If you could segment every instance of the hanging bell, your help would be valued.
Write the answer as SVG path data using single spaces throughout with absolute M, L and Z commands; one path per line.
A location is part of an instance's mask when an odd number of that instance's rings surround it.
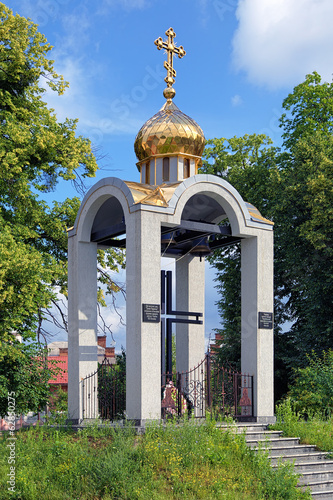
M 165 247 L 167 247 L 171 245 L 176 244 L 176 242 L 173 236 L 173 234 L 175 233 L 172 232 L 168 233 L 162 234 L 161 239 L 161 245 Z
M 208 241 L 208 237 L 206 236 L 207 237 L 198 238 L 193 241 L 193 245 L 190 251 L 190 254 L 194 256 L 199 256 L 200 258 L 203 257 L 211 255 L 213 253 L 209 245 Z

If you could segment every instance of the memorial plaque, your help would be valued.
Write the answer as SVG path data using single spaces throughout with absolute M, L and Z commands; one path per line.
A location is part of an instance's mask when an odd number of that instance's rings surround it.
M 269 312 L 259 312 L 259 328 L 262 329 L 273 329 L 273 313 Z
M 160 322 L 160 305 L 158 304 L 142 304 L 143 308 L 143 322 L 158 323 Z

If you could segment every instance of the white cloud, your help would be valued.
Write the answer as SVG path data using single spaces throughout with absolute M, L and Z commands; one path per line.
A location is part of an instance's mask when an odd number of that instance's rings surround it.
M 126 318 L 126 306 L 121 306 L 117 307 L 118 313 L 113 309 L 113 306 L 109 306 L 108 308 L 101 308 L 101 312 L 105 323 L 111 330 L 115 340 L 117 343 L 117 334 L 121 335 L 126 332 L 126 328 L 123 324 L 119 315 L 120 313 L 124 322 Z
M 67 14 L 61 16 L 61 20 L 65 36 L 62 36 L 58 41 L 57 46 L 61 46 L 62 51 L 66 52 L 77 53 L 82 52 L 83 47 L 90 43 L 90 35 L 92 23 L 91 14 L 86 7 L 81 6 L 80 10 L 74 9 L 71 14 L 65 13 Z
M 243 101 L 240 95 L 237 94 L 235 95 L 231 98 L 231 102 L 232 106 L 236 107 L 241 105 L 243 102 Z
M 43 96 L 43 100 L 47 103 L 48 107 L 54 109 L 57 116 L 58 121 L 63 122 L 66 118 L 79 119 L 78 126 L 78 132 L 83 135 L 90 138 L 94 147 L 100 146 L 106 136 L 117 134 L 136 134 L 142 124 L 142 119 L 138 118 L 131 112 L 131 108 L 127 106 L 122 100 L 122 96 L 109 102 L 100 101 L 100 97 L 91 91 L 92 84 L 90 80 L 100 70 L 95 67 L 89 67 L 82 58 L 70 57 L 69 56 L 61 57 L 56 50 L 53 56 L 57 62 L 55 66 L 57 73 L 63 75 L 64 79 L 70 83 L 63 95 L 59 96 L 49 88 L 45 80 L 41 80 L 41 84 L 46 90 Z
M 86 81 L 84 71 L 79 59 L 75 59 L 70 57 L 54 57 L 58 61 L 55 65 L 55 70 L 64 77 L 66 81 L 70 82 L 70 86 L 66 89 L 64 94 L 59 97 L 57 93 L 50 89 L 45 80 L 41 80 L 41 85 L 46 89 L 43 98 L 47 103 L 49 107 L 53 108 L 56 112 L 59 121 L 63 121 L 66 117 L 75 118 L 84 111 L 84 103 L 85 90 L 84 86 Z M 77 103 L 83 101 L 81 106 Z
M 87 9 L 82 7 L 80 11 L 76 11 L 70 15 L 64 15 L 61 20 L 63 28 L 62 34 L 58 36 L 56 46 L 53 50 L 51 56 L 55 61 L 55 69 L 57 73 L 63 75 L 64 79 L 69 82 L 69 86 L 63 95 L 59 96 L 49 88 L 45 81 L 40 83 L 46 90 L 43 98 L 51 108 L 55 110 L 58 121 L 63 121 L 67 118 L 79 118 L 78 132 L 90 138 L 94 146 L 100 146 L 105 136 L 113 134 L 132 134 L 138 131 L 142 123 L 129 114 L 128 109 L 121 103 L 113 109 L 110 103 L 105 104 L 101 98 L 94 90 L 95 81 L 105 74 L 105 62 L 92 57 L 86 56 L 85 48 L 91 44 L 91 22 Z
M 240 0 L 236 13 L 239 24 L 233 39 L 233 63 L 236 70 L 244 70 L 249 80 L 253 83 L 274 88 L 289 86 L 303 81 L 306 74 L 318 71 L 327 82 L 332 80 L 333 65 L 332 56 L 333 30 L 332 31 L 333 4 L 332 0 Z

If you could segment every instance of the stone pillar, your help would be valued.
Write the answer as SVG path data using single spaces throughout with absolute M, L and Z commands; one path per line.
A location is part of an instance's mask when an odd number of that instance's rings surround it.
M 274 368 L 273 329 L 259 329 L 259 312 L 273 312 L 273 231 L 265 230 L 254 231 L 256 235 L 242 240 L 241 249 L 241 267 L 242 271 L 241 282 L 242 303 L 241 310 L 242 319 L 241 348 L 242 372 L 247 373 L 254 376 L 254 412 L 257 422 L 274 422 L 274 390 L 273 386 Z
M 204 313 L 205 305 L 205 258 L 200 263 L 200 258 L 188 255 L 176 261 L 176 310 L 183 311 Z M 204 321 L 204 317 L 202 317 L 203 325 L 187 324 L 177 324 L 176 329 L 176 370 L 179 372 L 189 371 L 198 365 L 204 358 L 205 354 Z M 197 319 L 193 316 L 188 319 Z
M 160 305 L 161 300 L 160 285 L 161 226 L 159 214 L 147 211 L 141 209 L 131 214 L 126 222 L 126 287 L 127 291 L 126 308 L 126 411 L 128 419 L 135 420 L 138 425 L 143 425 L 147 421 L 161 418 L 161 355 L 160 322 L 143 322 L 142 304 L 153 304 Z
M 68 371 L 68 405 L 69 419 L 75 422 L 81 421 L 83 417 L 98 418 L 97 391 L 95 399 L 91 399 L 86 415 L 83 415 L 83 401 L 82 380 L 97 370 L 97 261 L 97 244 L 89 242 L 79 242 L 77 236 L 69 236 L 68 245 Z

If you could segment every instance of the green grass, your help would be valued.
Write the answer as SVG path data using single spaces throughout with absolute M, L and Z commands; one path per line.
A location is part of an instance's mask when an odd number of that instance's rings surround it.
M 2 437 L 0 443 L 0 498 L 29 500 L 92 499 L 156 500 L 175 499 L 224 499 L 228 500 L 293 499 L 312 498 L 296 488 L 297 478 L 293 473 L 290 465 L 280 466 L 276 472 L 270 467 L 268 457 L 264 453 L 256 454 L 246 445 L 244 436 L 235 434 L 231 429 L 224 431 L 216 427 L 215 422 L 209 422 L 199 425 L 191 421 L 180 424 L 169 423 L 165 428 L 159 425 L 151 425 L 143 436 L 137 436 L 132 428 L 114 429 L 106 427 L 102 429 L 91 427 L 77 433 L 67 430 L 57 430 L 46 426 L 16 432 L 16 493 L 10 493 L 6 482 L 9 469 L 8 461 L 7 434 Z
M 309 444 L 316 445 L 321 451 L 327 451 L 333 458 L 333 418 L 323 418 L 320 414 L 308 415 L 306 419 L 301 415 L 295 412 L 290 399 L 287 399 L 277 407 L 277 423 L 270 427 L 271 429 L 282 430 L 285 436 L 294 437 L 300 437 L 300 442 L 303 444 Z

